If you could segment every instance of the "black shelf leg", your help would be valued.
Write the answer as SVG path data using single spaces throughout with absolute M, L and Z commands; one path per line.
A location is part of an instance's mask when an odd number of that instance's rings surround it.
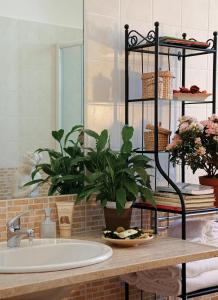
M 182 300 L 186 300 L 187 299 L 186 288 L 186 265 L 184 262 L 182 265 Z
M 182 51 L 182 87 L 185 87 L 186 81 L 186 61 L 185 57 L 186 51 L 184 48 Z M 182 174 L 181 172 L 182 178 L 182 182 L 185 182 L 185 162 L 183 158 L 182 163 L 181 170 Z M 182 109 L 181 113 L 183 117 L 185 114 L 185 102 L 182 102 Z M 183 39 L 186 39 L 186 33 L 183 33 L 182 35 Z
M 129 287 L 128 283 L 125 283 L 125 300 L 129 300 Z
M 128 124 L 129 122 L 129 106 L 128 104 L 129 96 L 129 62 L 128 43 L 129 30 L 129 27 L 126 23 L 125 28 L 125 124 Z
M 212 113 L 215 114 L 216 112 L 216 73 L 217 69 L 216 71 L 217 61 L 217 51 L 216 51 L 215 51 L 213 55 L 213 90 L 212 88 L 213 93 L 212 100 L 213 100 L 212 109 Z M 216 30 L 213 34 L 214 38 L 213 46 L 215 50 L 218 50 L 217 49 L 217 34 Z

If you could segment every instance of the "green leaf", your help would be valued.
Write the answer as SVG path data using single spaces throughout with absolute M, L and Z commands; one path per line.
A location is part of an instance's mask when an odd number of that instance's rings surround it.
M 114 172 L 112 164 L 109 157 L 106 157 L 107 164 L 107 168 L 111 177 L 113 183 L 114 179 Z
M 83 125 L 76 125 L 72 127 L 72 128 L 67 134 L 64 141 L 64 145 L 66 145 L 67 142 L 70 135 L 75 132 L 80 131 L 83 129 Z
M 124 188 L 119 188 L 121 189 L 117 189 L 116 194 L 116 207 L 118 212 L 121 213 L 125 207 L 125 204 L 127 200 L 126 197 L 126 192 Z
M 31 178 L 33 181 L 36 175 L 39 171 L 38 166 L 36 166 L 36 167 L 31 174 Z
M 38 164 L 37 167 L 38 168 L 42 170 L 42 171 L 48 175 L 55 175 L 55 174 L 51 169 L 51 168 L 50 164 Z
M 136 172 L 141 178 L 145 184 L 146 184 L 146 183 L 148 179 L 148 175 L 144 168 L 140 167 L 135 167 L 137 168 L 134 168 Z
M 86 176 L 86 181 L 89 183 L 94 183 L 95 181 L 99 181 L 102 177 L 103 175 L 104 177 L 104 173 L 99 171 L 95 171 L 95 172 L 90 174 Z
M 37 180 L 33 180 L 29 182 L 27 182 L 27 183 L 23 185 L 23 187 L 30 186 L 31 185 L 40 183 L 46 181 L 43 179 L 35 179 Z
M 88 135 L 94 138 L 94 139 L 98 140 L 99 136 L 99 134 L 94 131 L 89 129 L 85 129 L 84 132 Z
M 78 203 L 83 199 L 89 200 L 91 196 L 93 193 L 97 193 L 99 189 L 97 188 L 99 187 L 94 187 L 90 186 L 92 187 L 87 187 L 81 192 L 77 195 L 76 203 Z
M 57 131 L 52 131 L 52 135 L 55 140 L 56 140 L 60 143 L 61 140 L 64 134 L 64 130 L 62 129 L 61 129 Z
M 133 163 L 138 162 L 146 162 L 146 163 L 152 160 L 152 159 L 144 155 L 136 155 L 132 157 L 129 161 Z
M 84 178 L 84 175 L 82 174 L 78 174 L 80 175 L 68 175 L 62 176 L 60 175 L 54 176 L 51 178 L 52 182 L 53 183 L 57 183 L 55 184 L 61 183 L 72 182 L 72 183 L 80 180 Z
M 35 151 L 35 152 L 39 153 L 46 152 L 48 153 L 50 157 L 52 157 L 57 158 L 62 156 L 63 155 L 59 152 L 48 148 L 40 148 Z
M 136 197 L 137 197 L 139 191 L 138 188 L 137 184 L 133 181 L 129 180 L 127 180 L 124 184 L 127 190 Z
M 132 127 L 125 125 L 122 130 L 122 138 L 124 142 L 128 142 L 133 136 L 134 131 L 133 127 Z
M 70 147 L 70 146 L 66 148 L 63 149 L 70 157 L 76 159 L 80 159 L 84 158 L 84 154 L 81 149 L 81 148 L 76 145 L 77 146 Z
M 124 142 L 121 148 L 121 152 L 127 154 L 131 154 L 132 148 L 132 142 L 130 141 L 126 141 L 128 142 Z
M 101 199 L 101 205 L 103 208 L 106 207 L 107 203 L 107 199 Z
M 106 129 L 102 131 L 97 141 L 96 146 L 98 152 L 102 151 L 105 147 L 108 141 L 108 132 Z
M 54 185 L 51 185 L 49 188 L 48 192 L 48 196 L 50 196 L 54 194 L 57 190 L 58 186 Z
M 142 198 L 144 201 L 149 202 L 155 207 L 156 207 L 156 205 L 154 195 L 152 191 L 150 189 L 146 188 L 142 188 L 141 190 Z

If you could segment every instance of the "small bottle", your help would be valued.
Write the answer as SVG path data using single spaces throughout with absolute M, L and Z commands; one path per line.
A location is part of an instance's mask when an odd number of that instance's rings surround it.
M 52 221 L 51 218 L 51 208 L 45 208 L 45 219 L 41 224 L 41 238 L 56 238 L 56 222 Z

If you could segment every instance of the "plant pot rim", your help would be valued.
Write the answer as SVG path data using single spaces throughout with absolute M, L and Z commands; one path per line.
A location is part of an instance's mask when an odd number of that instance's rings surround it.
M 107 203 L 105 207 L 106 208 L 112 209 L 116 209 L 116 202 L 112 201 L 107 201 Z M 133 201 L 127 201 L 125 204 L 125 208 L 123 209 L 126 209 L 131 208 L 131 207 L 133 203 Z
M 213 179 L 218 179 L 218 177 L 215 176 L 211 177 L 207 175 L 201 175 L 203 176 L 199 176 L 199 178 Z

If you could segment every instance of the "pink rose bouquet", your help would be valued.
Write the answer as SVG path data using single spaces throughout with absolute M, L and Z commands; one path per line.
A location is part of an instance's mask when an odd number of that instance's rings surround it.
M 179 123 L 178 128 L 173 138 L 171 143 L 167 145 L 167 150 L 170 154 L 170 160 L 174 165 L 179 164 L 183 161 L 187 165 L 191 167 L 194 174 L 197 169 L 202 169 L 206 171 L 208 177 L 218 177 L 218 115 L 213 115 L 204 121 L 198 122 L 196 119 L 189 116 L 184 116 L 179 119 Z

